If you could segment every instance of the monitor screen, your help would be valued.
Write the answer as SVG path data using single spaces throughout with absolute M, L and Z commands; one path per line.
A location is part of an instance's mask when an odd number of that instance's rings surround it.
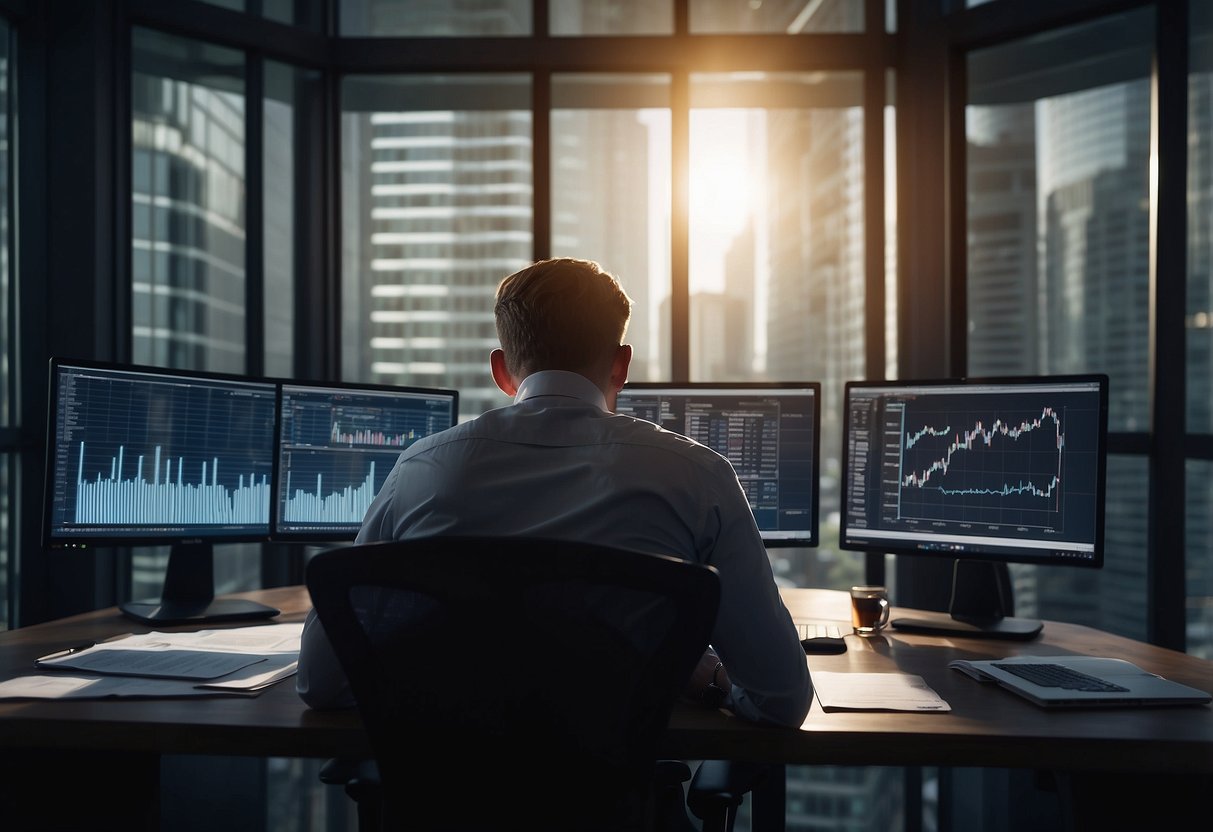
M 225 542 L 266 539 L 269 535 L 274 453 L 276 386 L 270 381 L 195 372 L 55 360 L 51 362 L 47 481 L 44 535 L 47 546 L 156 544 L 196 541 Z
M 1106 375 L 948 381 L 848 382 L 844 394 L 845 427 L 840 540 L 842 548 L 1020 562 L 1098 567 L 1102 566 L 1108 382 Z
M 707 445 L 730 460 L 745 491 L 763 539 L 768 546 L 815 546 L 818 542 L 818 504 L 820 385 L 814 381 L 789 383 L 630 383 L 619 393 L 615 412 L 643 419 Z
M 315 384 L 283 382 L 281 387 L 274 538 L 279 539 L 354 540 L 366 512 L 400 454 L 416 440 L 455 425 L 458 413 L 458 394 L 455 390 L 352 384 Z

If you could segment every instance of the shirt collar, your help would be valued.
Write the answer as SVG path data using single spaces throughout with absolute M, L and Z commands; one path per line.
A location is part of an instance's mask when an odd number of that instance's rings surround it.
M 552 396 L 576 399 L 594 405 L 602 410 L 606 410 L 606 401 L 603 392 L 587 378 L 574 372 L 554 370 L 536 372 L 526 377 L 519 386 L 514 399 L 515 404 L 534 398 L 544 396 Z

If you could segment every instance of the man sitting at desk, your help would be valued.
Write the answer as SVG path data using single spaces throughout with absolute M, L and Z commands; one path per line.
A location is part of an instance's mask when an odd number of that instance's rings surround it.
M 721 581 L 721 601 L 709 649 L 689 681 L 686 694 L 695 700 L 724 705 L 748 720 L 800 726 L 811 702 L 812 686 L 798 634 L 779 595 L 761 537 L 736 473 L 727 459 L 702 444 L 639 419 L 611 412 L 628 373 L 633 348 L 623 342 L 632 303 L 616 279 L 591 261 L 562 258 L 538 262 L 504 279 L 496 291 L 495 320 L 501 347 L 490 354 L 493 380 L 515 402 L 412 444 L 401 455 L 369 509 L 356 540 L 361 543 L 444 535 L 526 535 L 565 539 L 585 539 L 613 547 L 666 554 L 717 567 Z M 348 707 L 354 702 L 314 611 L 305 624 L 297 681 L 298 694 L 313 708 Z

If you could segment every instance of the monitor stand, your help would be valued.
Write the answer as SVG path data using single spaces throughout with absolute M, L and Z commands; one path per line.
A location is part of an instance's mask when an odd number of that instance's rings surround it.
M 948 614 L 922 614 L 912 617 L 896 618 L 891 621 L 891 626 L 903 632 L 1012 640 L 1031 640 L 1041 632 L 1043 625 L 1039 620 L 1016 618 L 1004 614 L 1013 608 L 1008 593 L 996 570 L 1000 564 L 989 562 L 958 559 L 953 564 L 952 590 Z
M 154 600 L 122 603 L 119 608 L 126 616 L 147 624 L 161 626 L 262 620 L 278 615 L 281 610 L 244 599 L 214 598 L 213 552 L 211 543 L 175 543 L 171 550 L 161 597 L 158 601 Z

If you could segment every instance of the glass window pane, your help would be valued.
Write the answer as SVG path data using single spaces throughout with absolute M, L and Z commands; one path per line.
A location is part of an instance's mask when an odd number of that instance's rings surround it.
M 132 353 L 135 363 L 238 373 L 245 372 L 245 256 L 246 222 L 244 57 L 240 52 L 136 27 L 132 36 L 132 214 Z M 261 561 L 246 546 L 226 545 L 214 547 L 215 590 L 220 593 L 259 586 Z M 168 555 L 167 547 L 139 547 L 132 556 L 132 599 L 159 597 Z
M 1135 639 L 1147 640 L 1147 562 L 1149 547 L 1147 536 L 1149 471 L 1146 457 L 1112 455 L 1108 459 L 1105 531 L 1105 558 L 1103 568 L 1096 570 L 1076 568 L 1011 565 L 1016 615 L 1033 618 L 1043 618 L 1085 625 Z
M 1140 432 L 1148 428 L 1149 146 L 1152 12 L 1141 10 L 971 53 L 968 62 L 968 263 L 969 371 L 972 376 L 1105 371 L 1111 378 L 1109 429 Z M 1143 457 L 1112 457 L 1107 476 L 1104 568 L 1098 571 L 1014 567 L 1017 613 L 1085 624 L 1135 638 L 1146 638 L 1147 460 Z
M 667 35 L 673 33 L 673 0 L 549 0 L 549 27 L 551 35 Z
M 10 363 L 16 356 L 9 324 L 15 287 L 10 274 L 12 263 L 9 248 L 11 221 L 9 209 L 11 195 L 9 174 L 12 159 L 9 135 L 10 72 L 9 45 L 10 29 L 6 22 L 0 19 L 0 396 L 5 400 L 0 406 L 0 427 L 8 427 L 17 416 L 11 394 L 12 370 Z M 13 515 L 16 507 L 10 499 L 9 482 L 9 471 L 15 457 L 9 454 L 0 454 L 0 630 L 7 629 L 8 619 L 9 578 L 14 528 Z
M 260 558 L 262 549 L 260 543 L 230 543 L 213 545 L 213 577 L 215 594 L 219 595 L 261 588 Z M 171 547 L 165 546 L 137 547 L 132 550 L 131 567 L 132 599 L 137 600 L 160 598 Z
M 1187 201 L 1188 244 L 1187 265 L 1188 289 L 1188 323 L 1187 428 L 1190 432 L 1213 433 L 1213 4 L 1193 3 L 1189 6 L 1192 21 L 1190 47 L 1191 73 L 1189 79 Z
M 15 508 L 10 498 L 9 479 L 9 470 L 13 462 L 13 454 L 0 454 L 0 630 L 8 629 L 9 607 L 8 577 L 10 568 L 13 528 L 12 513 Z
M 319 74 L 272 62 L 265 62 L 265 77 L 263 170 L 264 212 L 265 370 L 268 375 L 290 376 L 294 374 L 294 331 L 296 223 L 297 200 L 295 195 L 297 142 L 306 139 L 296 131 L 297 92 L 303 83 L 317 83 Z
M 531 34 L 532 28 L 532 0 L 339 0 L 339 33 L 343 36 L 510 36 Z
M 973 375 L 1104 372 L 1110 375 L 1110 430 L 1145 431 L 1149 423 L 1148 361 L 1150 82 L 1153 15 L 1148 8 L 971 53 L 968 60 L 967 152 L 969 372 Z
M 706 381 L 762 379 L 822 382 L 821 545 L 807 553 L 771 550 L 780 576 L 791 583 L 840 588 L 863 580 L 863 558 L 837 549 L 842 393 L 845 380 L 865 377 L 865 274 L 863 94 L 861 73 L 799 73 L 693 74 L 691 78 L 690 147 L 690 347 L 692 379 Z
M 342 87 L 343 240 L 342 373 L 349 380 L 459 388 L 462 417 L 467 417 L 509 402 L 492 382 L 487 359 L 497 342 L 492 310 L 496 287 L 502 278 L 533 261 L 531 93 L 529 75 L 348 77 Z
M 10 89 L 9 78 L 9 46 L 10 28 L 4 21 L 0 20 L 0 394 L 5 400 L 0 406 L 0 427 L 8 426 L 15 417 L 13 398 L 10 394 L 12 381 L 12 363 L 16 357 L 11 341 L 10 316 L 13 312 L 14 285 L 11 274 L 12 264 L 9 248 L 9 242 L 12 225 L 9 209 L 11 199 L 10 184 L 11 152 L 9 122 Z M 0 569 L 0 596 L 4 596 L 3 571 Z
M 323 32 L 325 28 L 325 13 L 327 4 L 320 2 L 299 2 L 299 0 L 261 0 L 261 10 L 265 18 L 281 23 L 302 27 L 315 32 Z
M 239 52 L 142 29 L 133 30 L 132 123 L 132 180 L 142 186 L 132 190 L 133 209 L 150 210 L 150 222 L 139 226 L 142 236 L 132 237 L 133 358 L 137 363 L 242 373 L 245 368 L 245 135 L 244 58 Z
M 861 32 L 864 27 L 864 0 L 816 0 L 812 3 L 801 0 L 770 0 L 766 2 L 739 2 L 735 0 L 689 0 L 689 28 L 692 33 L 769 33 L 793 34 L 833 32 Z
M 1185 531 L 1186 553 L 1186 653 L 1213 660 L 1213 518 L 1209 509 L 1213 504 L 1213 462 L 1205 460 L 1188 460 L 1186 467 L 1186 518 Z
M 551 254 L 596 260 L 618 277 L 634 303 L 627 337 L 635 350 L 629 377 L 637 381 L 670 378 L 670 180 L 671 176 L 669 82 L 668 75 L 554 75 L 552 82 L 551 147 L 552 229 Z

